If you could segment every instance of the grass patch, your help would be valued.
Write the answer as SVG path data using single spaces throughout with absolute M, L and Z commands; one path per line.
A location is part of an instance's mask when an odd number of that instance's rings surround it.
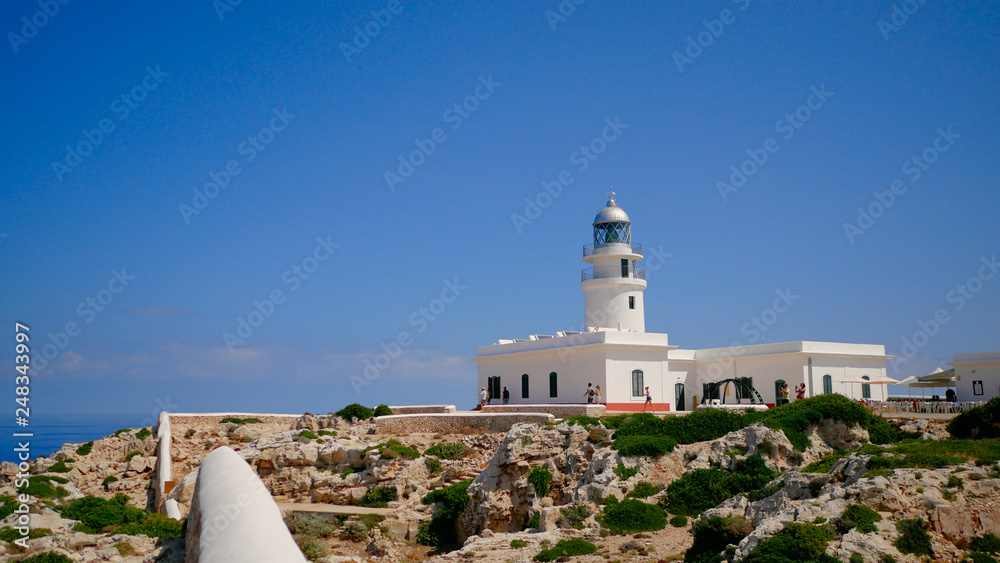
M 670 518 L 669 522 L 672 527 L 682 528 L 688 526 L 688 520 L 686 516 L 680 515 L 675 515 Z
M 617 503 L 606 506 L 600 518 L 600 523 L 614 534 L 624 534 L 660 530 L 666 527 L 667 520 L 665 510 L 658 505 L 649 504 L 633 499 L 627 499 Z
M 515 539 L 510 542 L 510 547 L 514 549 L 519 549 L 527 547 L 528 543 L 524 540 Z
M 755 550 L 750 553 L 742 560 L 746 563 L 799 562 L 840 563 L 840 560 L 825 553 L 826 546 L 835 536 L 835 531 L 831 525 L 816 525 L 791 522 L 779 533 L 760 542 Z
M 22 559 L 17 563 L 74 563 L 72 559 L 60 553 L 50 551 L 33 555 Z
M 26 494 L 38 498 L 49 498 L 62 499 L 69 495 L 69 491 L 60 485 L 53 486 L 52 483 L 63 484 L 68 483 L 67 479 L 61 477 L 42 475 L 28 477 L 28 483 L 24 486 L 17 489 L 20 494 Z M 13 511 L 13 505 L 10 510 Z
M 110 476 L 105 477 L 101 484 L 104 486 L 110 485 L 108 484 L 115 482 L 119 481 L 118 477 L 117 477 L 113 475 L 108 475 Z
M 834 450 L 834 453 L 826 456 L 810 464 L 801 470 L 806 473 L 829 473 L 837 461 L 846 457 L 851 453 L 845 450 Z
M 67 466 L 65 460 L 61 460 L 50 466 L 47 472 L 58 473 L 65 473 L 70 472 L 71 468 Z
M 311 431 L 312 430 L 304 429 L 297 435 L 297 438 L 302 439 L 308 441 L 317 440 L 319 439 L 318 435 Z
M 893 455 L 887 456 L 871 457 L 867 463 L 870 477 L 874 472 L 885 472 L 900 468 L 919 468 L 936 469 L 951 465 L 958 465 L 972 461 L 991 460 L 1000 457 L 1000 439 L 984 439 L 982 440 L 906 440 L 883 450 Z
M 705 510 L 716 506 L 735 495 L 751 492 L 762 488 L 778 474 L 767 466 L 760 456 L 749 456 L 743 460 L 737 461 L 732 474 L 716 468 L 708 469 L 698 469 L 687 473 L 667 487 L 667 494 L 659 500 L 671 513 L 689 516 L 695 516 Z
M 589 555 L 597 552 L 597 548 L 594 544 L 582 539 L 577 538 L 568 540 L 560 540 L 555 546 L 543 550 L 534 557 L 535 561 L 547 562 L 554 561 L 563 557 L 570 557 L 580 555 Z
M 590 516 L 591 512 L 585 505 L 575 504 L 560 510 L 560 516 L 556 523 L 559 527 L 579 529 L 584 529 L 583 522 Z
M 285 518 L 284 522 L 293 535 L 303 535 L 318 538 L 331 538 L 346 518 L 346 516 L 339 515 L 335 515 L 331 518 L 324 515 L 314 514 L 296 514 Z
M 612 444 L 612 448 L 618 451 L 620 455 L 628 457 L 643 456 L 660 456 L 670 452 L 676 447 L 677 443 L 674 439 L 666 436 L 629 435 L 614 439 Z
M 420 452 L 413 448 L 404 445 L 396 439 L 391 439 L 386 442 L 378 445 L 367 448 L 364 451 L 378 450 L 383 458 L 391 458 L 404 457 L 410 459 L 416 459 L 420 457 Z
M 337 437 L 337 433 L 333 431 L 325 430 L 319 430 L 315 433 L 320 436 L 326 436 Z
M 358 506 L 376 508 L 388 508 L 388 502 L 397 500 L 397 491 L 395 487 L 391 486 L 379 486 L 368 490 L 361 498 L 354 503 Z
M 149 429 L 144 427 L 137 432 L 135 436 L 138 440 L 143 441 L 152 435 L 152 433 Z
M 434 477 L 440 474 L 442 470 L 442 466 L 441 462 L 437 459 L 433 457 L 425 457 L 425 463 L 430 477 Z
M 899 532 L 899 536 L 894 543 L 895 546 L 900 552 L 917 555 L 925 555 L 933 557 L 933 553 L 931 545 L 931 538 L 924 528 L 924 523 L 922 519 L 918 518 L 897 521 L 896 526 Z
M 77 455 L 81 456 L 85 456 L 91 453 L 94 444 L 93 440 L 89 442 L 85 443 L 78 447 L 75 451 Z
M 137 456 L 141 456 L 143 452 L 137 451 L 133 451 L 131 452 L 125 456 L 124 461 L 128 462 L 133 458 Z
M 552 479 L 552 475 L 546 467 L 542 466 L 537 466 L 528 473 L 528 481 L 532 486 L 536 494 L 539 498 L 545 497 L 550 490 L 550 484 Z
M 357 403 L 348 405 L 336 412 L 335 415 L 348 421 L 353 419 L 362 420 L 368 420 L 373 416 L 374 412 L 373 410 Z
M 471 449 L 462 442 L 451 442 L 447 443 L 436 444 L 428 448 L 423 455 L 431 455 L 443 459 L 453 460 L 465 457 L 472 453 Z
M 25 537 L 20 533 L 22 532 L 10 527 L 0 529 L 0 540 L 1 540 L 13 545 L 15 540 Z M 30 539 L 35 539 L 47 536 L 52 534 L 51 530 L 47 528 L 30 528 L 27 538 Z
M 572 415 L 574 416 L 569 416 L 563 419 L 569 426 L 576 425 L 586 427 L 595 426 L 601 424 L 601 419 L 583 415 Z

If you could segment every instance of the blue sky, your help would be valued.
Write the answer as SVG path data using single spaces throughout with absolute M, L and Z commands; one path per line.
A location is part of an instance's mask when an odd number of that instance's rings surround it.
M 326 412 L 354 402 L 474 404 L 475 347 L 507 338 L 579 328 L 583 312 L 580 246 L 589 242 L 592 218 L 612 183 L 648 258 L 647 330 L 671 333 L 671 343 L 690 348 L 809 339 L 883 344 L 897 356 L 920 330 L 910 357 L 889 371 L 895 377 L 926 373 L 958 354 L 1000 348 L 1000 280 L 987 265 L 999 251 L 1000 11 L 996 3 L 927 1 L 916 9 L 886 0 L 825 5 L 770 2 L 556 3 L 244 2 L 225 12 L 205 2 L 104 4 L 70 2 L 43 18 L 38 2 L 5 2 L 0 9 L 5 134 L 0 141 L 0 312 L 9 333 L 0 360 L 13 367 L 13 322 L 29 324 L 37 373 L 31 392 L 32 408 L 44 413 L 143 413 L 157 410 Z M 359 396 L 351 382 L 381 350 L 401 352 Z M 762 332 L 753 328 L 780 290 L 799 297 Z M 539 194 L 562 174 L 565 183 L 554 198 Z M 745 183 L 732 186 L 733 167 L 749 170 Z M 242 319 L 257 321 L 230 347 Z M 919 325 L 944 310 L 944 326 Z M 416 164 L 400 172 L 400 157 Z

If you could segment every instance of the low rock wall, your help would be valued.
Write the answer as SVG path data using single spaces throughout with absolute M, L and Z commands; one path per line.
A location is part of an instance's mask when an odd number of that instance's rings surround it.
M 241 563 L 305 563 L 305 559 L 284 523 L 279 509 L 265 486 L 247 463 L 230 447 L 220 447 L 210 453 L 200 466 L 188 520 L 185 541 L 186 563 L 227 563 L 237 561 Z
M 449 413 L 455 413 L 457 410 L 455 405 L 407 405 L 405 406 L 389 406 L 394 415 L 407 414 Z
M 484 405 L 481 410 L 486 413 L 546 413 L 551 414 L 558 418 L 564 418 L 570 416 L 583 416 L 600 417 L 605 416 L 607 410 L 605 406 L 600 404 L 527 404 L 515 405 L 509 404 L 507 405 Z
M 376 434 L 404 434 L 424 432 L 437 433 L 452 433 L 467 428 L 497 432 L 507 432 L 515 424 L 523 422 L 532 423 L 553 422 L 555 418 L 552 414 L 536 413 L 485 413 L 433 414 L 412 414 L 375 417 Z

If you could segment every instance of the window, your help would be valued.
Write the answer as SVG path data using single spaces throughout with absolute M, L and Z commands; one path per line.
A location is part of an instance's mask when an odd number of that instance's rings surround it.
M 983 380 L 974 380 L 972 384 L 973 390 L 973 395 L 984 395 L 983 388 Z
M 521 377 L 521 390 L 522 398 L 529 398 L 529 378 L 528 374 L 523 374 Z
M 823 383 L 823 393 L 828 395 L 833 393 L 832 378 L 831 374 L 825 374 L 822 379 Z
M 621 278 L 625 278 L 629 277 L 629 264 L 627 259 L 621 259 Z
M 750 390 L 752 387 L 752 378 L 746 377 L 736 379 L 739 383 L 735 385 L 736 389 L 736 397 L 737 401 L 744 399 L 750 399 L 752 395 Z
M 785 380 L 781 379 L 775 380 L 775 405 L 779 406 L 785 403 L 784 402 L 781 391 L 782 387 L 786 384 Z
M 643 374 L 642 370 L 632 370 L 632 397 L 640 397 L 644 396 Z
M 870 384 L 866 383 L 862 383 L 862 399 L 871 399 L 871 391 Z M 870 377 L 866 375 L 862 375 L 862 380 L 869 381 Z
M 720 399 L 720 386 L 716 385 L 713 383 L 703 383 L 703 399 L 706 400 L 716 399 Z
M 558 397 L 557 390 L 557 376 L 556 372 L 550 372 L 549 377 L 550 397 Z
M 629 309 L 635 309 L 635 297 L 633 296 L 629 296 L 628 299 Z

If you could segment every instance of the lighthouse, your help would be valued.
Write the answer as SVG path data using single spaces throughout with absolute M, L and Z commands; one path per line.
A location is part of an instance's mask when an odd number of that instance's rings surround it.
M 583 262 L 592 265 L 581 272 L 581 288 L 585 295 L 585 324 L 587 330 L 608 329 L 632 332 L 645 332 L 643 301 L 643 292 L 646 287 L 645 270 L 636 266 L 643 258 L 640 244 L 633 243 L 631 237 L 631 222 L 626 212 L 617 205 L 614 191 L 609 189 L 607 205 L 598 211 L 593 223 L 593 243 L 583 246 Z

